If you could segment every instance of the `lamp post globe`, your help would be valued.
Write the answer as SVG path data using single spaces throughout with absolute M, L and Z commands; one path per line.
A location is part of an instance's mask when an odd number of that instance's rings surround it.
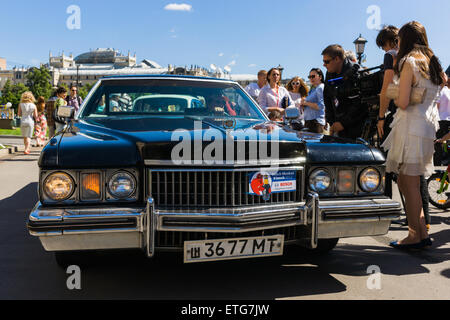
M 280 72 L 280 82 L 282 80 L 282 76 L 284 68 L 279 64 L 277 68 Z
M 359 64 L 361 64 L 362 57 L 364 53 L 365 49 L 365 46 L 368 41 L 364 38 L 363 38 L 361 34 L 360 35 L 353 43 L 355 44 L 356 53 L 358 57 Z

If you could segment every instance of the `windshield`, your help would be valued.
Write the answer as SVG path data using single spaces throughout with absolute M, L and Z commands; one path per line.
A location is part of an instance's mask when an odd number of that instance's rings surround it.
M 250 119 L 265 120 L 265 116 L 237 84 L 214 81 L 200 81 L 169 79 L 120 79 L 116 80 L 104 80 L 84 106 L 80 113 L 79 119 L 110 117 L 122 117 L 126 118 L 138 116 L 165 117 L 184 117 L 189 116 L 202 118 L 206 117 L 245 118 Z

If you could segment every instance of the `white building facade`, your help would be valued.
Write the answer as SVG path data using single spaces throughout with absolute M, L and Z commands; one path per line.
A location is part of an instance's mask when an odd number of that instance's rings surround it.
M 97 49 L 80 55 L 74 58 L 72 55 L 68 56 L 64 55 L 53 57 L 50 53 L 48 66 L 52 76 L 52 85 L 57 86 L 63 83 L 69 86 L 78 82 L 79 85 L 90 84 L 97 82 L 101 78 L 106 76 L 121 75 L 133 75 L 156 74 L 162 74 L 167 73 L 168 69 L 162 67 L 155 62 L 146 59 L 139 63 L 137 63 L 136 55 L 132 56 L 129 54 L 125 56 L 120 54 L 117 50 L 109 48 L 107 49 Z

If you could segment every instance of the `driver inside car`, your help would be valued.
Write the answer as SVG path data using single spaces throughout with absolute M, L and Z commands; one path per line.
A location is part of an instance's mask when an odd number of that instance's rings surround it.
M 206 101 L 206 105 L 208 110 L 211 111 L 216 114 L 218 113 L 221 114 L 225 113 L 231 116 L 235 116 L 237 115 L 236 111 L 232 108 L 232 104 L 228 98 L 226 96 L 212 95 Z

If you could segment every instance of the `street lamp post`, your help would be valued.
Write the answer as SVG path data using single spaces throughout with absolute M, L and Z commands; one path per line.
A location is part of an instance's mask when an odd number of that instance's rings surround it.
M 362 37 L 361 33 L 360 35 L 353 43 L 355 44 L 356 52 L 358 59 L 359 64 L 361 65 L 362 59 L 364 55 L 365 47 L 365 46 L 368 41 Z
M 282 81 L 282 76 L 284 68 L 279 64 L 277 68 L 280 72 L 280 81 Z
M 79 65 L 77 65 L 77 71 L 76 84 L 77 89 L 79 86 Z

